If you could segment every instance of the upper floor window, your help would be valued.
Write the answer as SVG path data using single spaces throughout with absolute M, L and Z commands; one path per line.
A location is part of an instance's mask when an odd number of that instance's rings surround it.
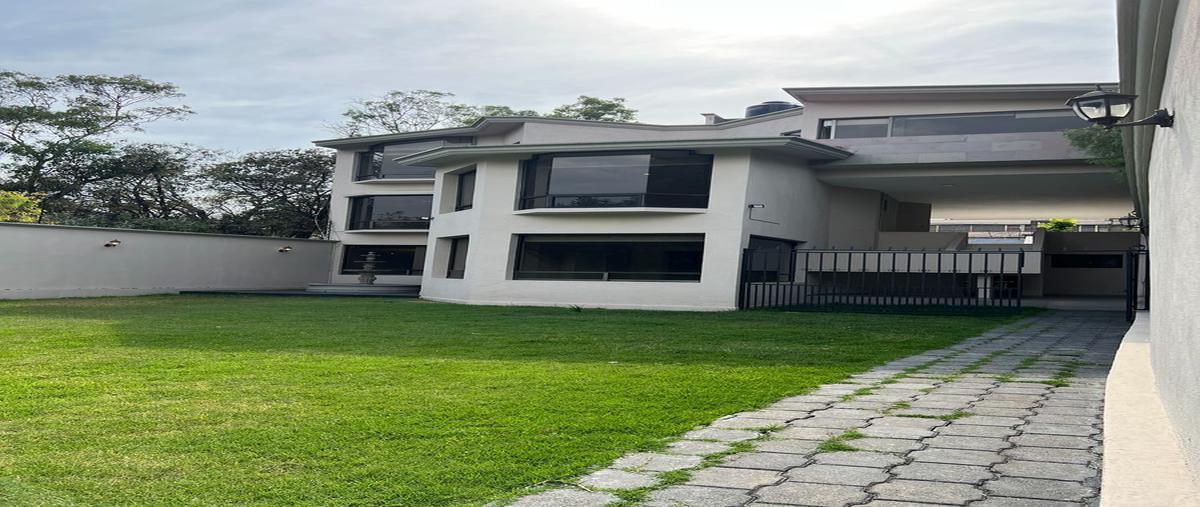
M 356 165 L 355 180 L 380 179 L 428 179 L 434 177 L 435 168 L 427 166 L 402 165 L 395 162 L 395 158 L 401 157 L 450 145 L 471 145 L 471 138 L 455 137 L 443 139 L 408 142 L 373 146 L 369 151 L 360 153 Z
M 470 209 L 473 207 L 473 201 L 475 186 L 476 171 L 472 170 L 457 174 L 455 206 L 455 211 Z
M 1087 122 L 1080 119 L 1069 110 L 1046 110 L 1040 111 L 973 113 L 950 115 L 918 115 L 875 118 L 835 119 L 822 120 L 818 139 L 836 139 L 948 135 L 983 134 L 1031 132 L 1051 132 L 1087 126 Z
M 388 195 L 384 196 L 351 197 L 351 211 L 348 229 L 352 230 L 371 229 L 404 229 L 421 230 L 428 229 L 432 208 L 432 195 Z
M 540 155 L 524 163 L 520 205 L 520 209 L 543 208 L 654 207 L 681 208 L 707 208 L 713 157 L 688 151 L 655 151 L 646 153 L 567 154 Z

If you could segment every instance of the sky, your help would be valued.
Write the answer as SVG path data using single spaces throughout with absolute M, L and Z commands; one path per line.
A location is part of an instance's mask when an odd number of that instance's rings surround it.
M 788 0 L 784 1 L 630 0 L 197 0 L 0 0 L 0 68 L 35 74 L 133 74 L 178 85 L 195 114 L 182 121 L 161 121 L 134 136 L 137 140 L 191 144 L 235 152 L 308 147 L 312 140 L 337 137 L 327 129 L 354 100 L 378 96 L 389 90 L 431 89 L 455 93 L 457 101 L 546 111 L 581 96 L 624 97 L 646 123 L 701 123 L 704 111 L 739 118 L 745 106 L 768 100 L 789 100 L 782 87 L 1063 82 L 1107 82 L 1116 80 L 1115 8 L 1111 0 Z

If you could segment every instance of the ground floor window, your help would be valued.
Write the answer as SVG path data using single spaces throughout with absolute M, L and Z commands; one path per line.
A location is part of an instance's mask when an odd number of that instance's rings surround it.
M 447 273 L 445 278 L 450 278 L 461 279 L 465 277 L 465 269 L 469 243 L 469 237 L 459 237 L 450 239 L 450 247 Z
M 658 281 L 700 281 L 704 245 L 704 235 L 521 235 L 519 239 L 514 279 L 565 280 Z
M 342 263 L 340 273 L 344 275 L 356 274 L 361 273 L 369 252 L 375 252 L 375 267 L 374 272 L 379 275 L 422 275 L 426 248 L 422 246 L 369 245 L 346 245 L 343 250 Z

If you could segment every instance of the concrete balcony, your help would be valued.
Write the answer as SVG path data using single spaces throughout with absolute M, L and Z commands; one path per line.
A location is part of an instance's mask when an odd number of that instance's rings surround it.
M 961 165 L 965 164 L 998 165 L 1033 162 L 1076 162 L 1086 159 L 1086 155 L 1070 145 L 1060 132 L 1029 132 L 1022 133 L 916 136 L 825 140 L 821 142 L 853 152 L 852 157 L 827 163 L 822 167 L 874 167 L 919 164 L 940 164 Z

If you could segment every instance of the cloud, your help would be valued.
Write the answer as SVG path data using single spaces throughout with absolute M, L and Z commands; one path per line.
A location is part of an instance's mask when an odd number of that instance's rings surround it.
M 787 98 L 779 88 L 809 85 L 943 84 L 1114 80 L 1116 73 L 1114 8 L 1104 0 L 962 2 L 941 0 L 815 2 L 810 0 L 739 2 L 616 0 L 443 1 L 421 0 L 390 2 L 359 0 L 162 2 L 146 0 L 78 1 L 23 3 L 0 21 L 0 61 L 4 67 L 39 74 L 80 73 L 138 74 L 179 85 L 198 114 L 185 121 L 154 124 L 142 135 L 153 140 L 190 143 L 236 151 L 305 146 L 310 140 L 330 136 L 321 126 L 334 120 L 351 101 L 393 89 L 427 88 L 456 92 L 462 101 L 546 110 L 582 94 L 626 97 L 648 123 L 693 123 L 703 111 L 738 117 L 746 104 Z

